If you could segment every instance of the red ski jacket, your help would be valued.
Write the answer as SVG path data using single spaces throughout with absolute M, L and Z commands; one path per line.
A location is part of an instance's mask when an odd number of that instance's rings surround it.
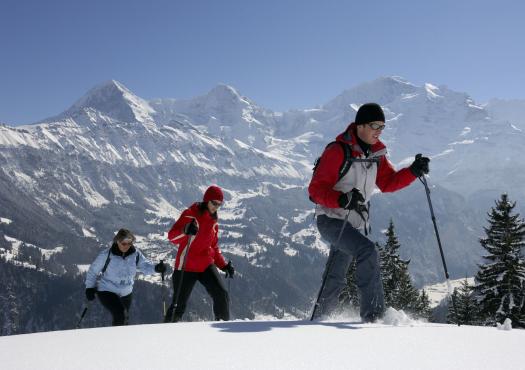
M 344 151 L 340 145 L 331 145 L 323 152 L 318 166 L 313 176 L 308 189 L 311 199 L 325 209 L 325 213 L 338 218 L 344 218 L 344 212 L 340 212 L 342 216 L 340 217 L 336 214 L 339 207 L 338 200 L 341 194 L 350 191 L 354 187 L 359 188 L 368 202 L 371 195 L 374 184 L 383 192 L 393 192 L 401 189 L 413 182 L 416 178 L 408 168 L 404 168 L 397 172 L 386 157 L 386 146 L 379 141 L 371 147 L 369 158 L 379 157 L 378 167 L 371 167 L 361 164 L 353 163 L 347 175 L 339 179 L 339 171 L 344 159 Z M 335 140 L 349 144 L 352 150 L 352 158 L 366 158 L 357 141 L 357 132 L 355 122 L 348 126 L 347 130 L 338 136 Z
M 174 268 L 177 270 L 182 270 L 184 258 L 187 258 L 185 271 L 196 272 L 202 272 L 212 264 L 214 264 L 221 269 L 227 265 L 218 246 L 218 223 L 207 210 L 201 212 L 199 209 L 199 203 L 194 203 L 190 208 L 186 209 L 172 227 L 168 233 L 168 239 L 173 243 L 179 245 Z M 193 220 L 196 222 L 199 230 L 188 247 L 189 235 L 183 234 L 184 226 Z

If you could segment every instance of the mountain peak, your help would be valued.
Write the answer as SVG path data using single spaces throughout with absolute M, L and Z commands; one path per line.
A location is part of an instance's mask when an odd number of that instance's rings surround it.
M 400 76 L 388 76 L 386 77 L 381 77 L 371 81 L 363 83 L 348 91 L 355 94 L 365 96 L 371 96 L 367 99 L 371 101 L 371 97 L 375 97 L 376 102 L 383 104 L 387 104 L 391 100 L 402 94 L 411 93 L 418 89 L 418 87 Z M 363 101 L 364 104 L 366 101 Z
M 220 83 L 222 84 L 219 84 L 209 91 L 208 96 L 211 95 L 220 96 L 231 97 L 239 99 L 242 99 L 240 95 L 235 88 L 229 85 Z
M 381 105 L 385 105 L 403 94 L 413 93 L 419 88 L 398 75 L 397 76 L 381 77 L 371 81 L 363 83 L 355 87 L 345 91 L 329 102 L 325 105 L 325 109 L 336 109 L 346 111 L 351 104 L 355 104 L 359 105 L 369 102 L 375 102 Z
M 106 81 L 94 87 L 93 89 L 114 89 L 118 91 L 120 91 L 124 93 L 131 93 L 131 91 L 121 83 L 119 81 L 115 80 L 111 79 L 113 80 Z
M 252 103 L 246 98 L 240 95 L 237 90 L 233 87 L 229 85 L 223 84 L 218 84 L 206 94 L 205 98 L 206 100 L 206 105 L 210 107 L 219 106 L 223 105 L 228 106 L 251 105 Z
M 395 76 L 383 76 L 376 79 L 370 82 L 371 83 L 396 85 L 401 86 L 406 85 L 404 86 L 409 86 L 416 87 L 402 76 L 397 76 L 393 75 Z
M 115 80 L 110 80 L 92 88 L 69 109 L 65 113 L 65 115 L 91 108 L 119 121 L 128 122 L 139 122 L 152 121 L 151 114 L 155 112 L 153 108 L 143 99 L 134 94 L 126 87 L 121 83 Z

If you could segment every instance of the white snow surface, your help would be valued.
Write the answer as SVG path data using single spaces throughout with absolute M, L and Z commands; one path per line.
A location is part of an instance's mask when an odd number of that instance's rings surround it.
M 512 330 L 512 321 L 508 318 L 506 318 L 503 324 L 497 323 L 497 326 L 498 330 Z
M 425 323 L 412 320 L 401 311 L 390 310 L 382 323 L 364 324 L 351 320 L 312 322 L 305 320 L 205 322 L 141 325 L 124 327 L 71 330 L 0 337 L 0 355 L 2 359 L 2 369 L 180 369 L 243 369 L 405 369 L 520 369 L 525 361 L 525 353 L 521 350 L 525 341 L 525 330 L 499 330 L 494 327 L 461 326 Z

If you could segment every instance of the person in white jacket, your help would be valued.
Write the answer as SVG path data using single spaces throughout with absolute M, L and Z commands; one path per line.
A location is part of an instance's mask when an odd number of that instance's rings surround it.
M 111 247 L 103 250 L 99 254 L 91 265 L 87 273 L 85 284 L 86 288 L 85 293 L 88 301 L 93 301 L 97 295 L 101 303 L 111 314 L 113 319 L 112 326 L 127 325 L 129 316 L 129 311 L 132 300 L 132 294 L 134 281 L 137 270 L 149 276 L 155 272 L 162 273 L 166 271 L 166 267 L 162 261 L 156 265 L 145 257 L 133 244 L 135 240 L 135 236 L 128 229 L 120 229 L 115 236 Z

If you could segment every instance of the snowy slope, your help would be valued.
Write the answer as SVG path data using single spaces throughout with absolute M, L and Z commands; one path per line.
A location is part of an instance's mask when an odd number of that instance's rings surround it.
M 430 307 L 435 307 L 439 305 L 444 299 L 449 297 L 449 288 L 447 282 L 442 282 L 444 283 L 440 283 L 424 286 L 423 288 L 427 294 L 430 301 Z M 461 286 L 465 279 L 457 279 L 449 281 L 452 290 L 453 290 Z M 473 276 L 467 279 L 467 283 L 471 286 L 475 284 Z
M 513 99 L 491 99 L 485 106 L 485 108 L 494 119 L 502 121 L 506 121 L 521 130 L 525 130 L 525 100 Z
M 522 349 L 525 338 L 525 330 L 499 330 L 495 328 L 483 327 L 441 325 L 416 322 L 403 317 L 402 313 L 395 313 L 379 324 L 362 324 L 346 320 L 314 323 L 307 321 L 247 321 L 164 324 L 78 330 L 0 337 L 0 354 L 3 370 L 87 369 L 229 369 L 300 369 L 304 370 L 333 369 L 434 369 L 438 370 L 495 369 L 502 370 L 523 368 L 525 354 Z

